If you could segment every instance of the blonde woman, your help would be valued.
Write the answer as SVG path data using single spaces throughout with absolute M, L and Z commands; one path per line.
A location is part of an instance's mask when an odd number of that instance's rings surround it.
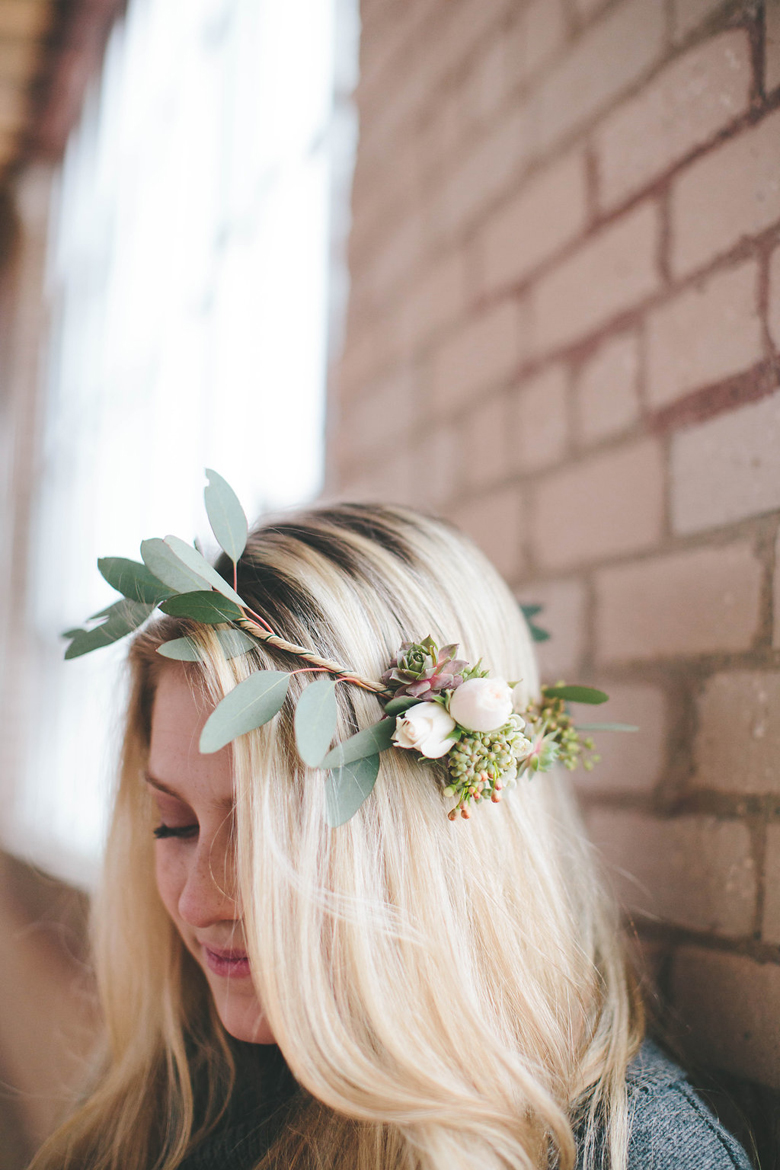
M 271 721 L 207 755 L 197 749 L 203 726 L 222 697 L 259 669 L 289 670 L 292 701 L 313 678 L 300 659 L 266 644 L 229 660 L 212 626 L 167 616 L 136 634 L 130 655 L 133 684 L 102 892 L 95 910 L 95 955 L 106 1041 L 88 1093 L 34 1161 L 35 1170 L 292 1170 L 477 1170 L 608 1167 L 612 1170 L 717 1170 L 750 1166 L 743 1152 L 694 1095 L 679 1069 L 643 1038 L 643 1015 L 612 903 L 602 886 L 564 774 L 531 775 L 451 821 L 443 761 L 394 747 L 385 752 L 374 789 L 349 822 L 328 827 L 322 774 L 304 765 L 296 749 L 291 702 Z M 441 521 L 396 507 L 343 505 L 315 509 L 253 531 L 234 571 L 227 556 L 216 567 L 254 611 L 288 640 L 379 679 L 403 643 L 431 635 L 439 644 L 458 643 L 460 657 L 539 693 L 537 670 L 527 625 L 507 586 L 469 540 Z M 376 694 L 344 682 L 337 687 L 339 739 L 376 722 L 382 713 Z M 185 635 L 198 645 L 203 662 L 171 662 L 156 652 L 163 643 Z

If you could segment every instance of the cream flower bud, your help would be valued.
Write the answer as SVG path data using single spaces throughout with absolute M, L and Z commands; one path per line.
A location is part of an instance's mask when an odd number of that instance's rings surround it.
M 504 725 L 513 713 L 512 692 L 504 679 L 487 677 L 467 679 L 452 693 L 449 704 L 449 711 L 454 720 L 468 730 L 483 732 L 493 731 Z
M 520 680 L 512 689 L 512 697 L 513 711 L 522 716 L 527 709 L 530 699 L 528 687 L 524 680 Z
M 400 748 L 417 750 L 426 758 L 438 758 L 446 754 L 454 745 L 454 741 L 448 737 L 455 727 L 455 721 L 441 704 L 434 702 L 422 702 L 408 709 L 396 718 L 396 729 L 393 736 L 393 743 Z

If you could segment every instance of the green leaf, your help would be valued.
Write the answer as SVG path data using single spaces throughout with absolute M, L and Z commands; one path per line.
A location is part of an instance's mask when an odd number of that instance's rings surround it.
M 186 637 L 171 640 L 158 647 L 156 652 L 167 658 L 180 661 L 204 661 L 203 651 L 194 639 Z M 226 659 L 230 659 L 242 655 L 255 646 L 256 642 L 241 630 L 236 629 L 216 630 L 215 635 L 219 641 Z
M 544 686 L 542 690 L 544 695 L 570 701 L 591 704 L 600 704 L 606 702 L 609 697 L 606 693 L 598 689 L 577 685 L 565 685 L 561 686 Z
M 309 766 L 315 768 L 319 766 L 327 752 L 336 730 L 337 708 L 335 693 L 335 682 L 331 679 L 320 679 L 310 683 L 303 691 L 296 705 L 294 723 L 297 748 L 302 759 Z
M 409 696 L 401 696 L 391 699 L 384 707 L 384 713 L 388 716 L 396 716 L 403 713 L 411 707 L 421 702 L 423 700 Z
M 150 572 L 145 564 L 122 557 L 106 557 L 98 559 L 97 563 L 99 570 L 106 581 L 116 590 L 132 601 L 157 604 L 171 595 L 172 590 Z
M 200 577 L 201 581 L 208 584 L 238 605 L 244 606 L 243 601 L 235 591 L 202 555 L 198 550 L 188 543 L 173 535 L 167 535 L 164 542 L 187 568 Z
M 580 731 L 608 731 L 635 732 L 639 731 L 639 726 L 620 723 L 594 723 L 590 724 L 580 724 L 575 726 L 575 730 Z
M 541 628 L 533 623 L 529 622 L 528 625 L 534 642 L 543 642 L 549 640 L 550 636 L 551 636 L 549 632 Z
M 527 621 L 529 620 L 542 611 L 543 607 L 541 604 L 522 604 L 521 602 L 520 607 L 522 612 Z
M 344 765 L 330 772 L 326 780 L 326 819 L 329 826 L 335 828 L 349 820 L 357 811 L 373 790 L 379 770 L 379 755 L 375 754 Z
M 155 607 L 153 603 L 142 603 L 123 598 L 106 610 L 106 621 L 91 630 L 77 630 L 63 656 L 69 660 L 115 642 L 139 627 L 149 616 Z
M 219 474 L 212 470 L 205 469 L 209 484 L 203 491 L 208 518 L 213 532 L 219 544 L 235 564 L 245 550 L 248 533 L 247 520 L 238 498 L 233 490 Z
M 166 542 L 159 537 L 142 541 L 140 548 L 143 560 L 152 575 L 161 581 L 175 593 L 186 593 L 203 588 L 205 581 L 202 575 L 193 571 L 183 563 Z
M 60 636 L 69 639 L 73 639 L 79 634 L 86 632 L 84 629 L 79 627 L 67 630 L 62 632 Z
M 289 683 L 289 672 L 260 670 L 252 674 L 241 682 L 223 698 L 209 717 L 201 733 L 199 745 L 200 752 L 206 754 L 216 752 L 236 738 L 265 724 L 277 714 L 285 699 Z
M 197 590 L 192 592 L 174 595 L 160 606 L 163 612 L 172 616 L 189 618 L 207 624 L 216 624 L 224 622 L 232 622 L 243 616 L 241 609 L 231 601 L 220 594 L 210 590 Z
M 362 730 L 346 740 L 336 745 L 322 760 L 322 767 L 335 769 L 347 764 L 385 750 L 392 745 L 392 736 L 395 732 L 396 722 L 394 717 L 384 719 Z

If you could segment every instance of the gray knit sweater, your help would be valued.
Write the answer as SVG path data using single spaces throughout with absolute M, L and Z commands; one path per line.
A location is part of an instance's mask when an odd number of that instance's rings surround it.
M 692 1089 L 683 1071 L 666 1057 L 655 1044 L 646 1040 L 627 1072 L 631 1121 L 628 1164 L 630 1170 L 751 1170 L 751 1165 L 741 1146 L 723 1127 Z M 269 1119 L 267 1109 L 264 1114 L 255 1113 L 232 1120 L 198 1147 L 181 1165 L 180 1170 L 251 1170 L 268 1147 L 284 1110 Z M 577 1170 L 586 1170 L 580 1160 Z

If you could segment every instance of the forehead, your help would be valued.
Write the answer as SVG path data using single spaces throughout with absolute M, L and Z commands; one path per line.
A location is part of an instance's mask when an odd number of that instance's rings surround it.
M 228 746 L 213 754 L 201 754 L 198 747 L 200 733 L 214 706 L 194 675 L 181 664 L 171 663 L 161 669 L 153 701 L 148 772 L 152 779 L 173 789 L 185 799 L 208 799 L 218 804 L 232 801 L 233 785 L 231 750 Z

